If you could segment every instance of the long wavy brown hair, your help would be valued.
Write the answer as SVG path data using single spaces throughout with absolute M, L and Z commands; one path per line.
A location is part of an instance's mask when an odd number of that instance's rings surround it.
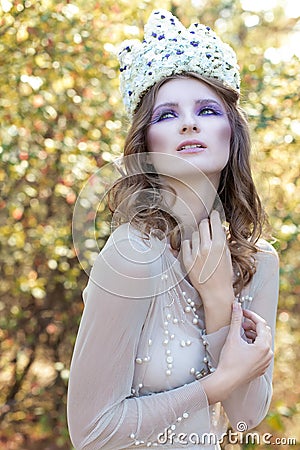
M 215 91 L 219 97 L 223 100 L 231 127 L 231 137 L 229 161 L 221 173 L 218 194 L 223 206 L 228 224 L 227 240 L 231 255 L 235 276 L 233 284 L 236 296 L 250 282 L 256 270 L 254 255 L 257 251 L 256 244 L 267 224 L 267 218 L 256 190 L 250 167 L 250 154 L 251 146 L 249 128 L 245 114 L 239 105 L 239 96 L 237 92 L 225 86 L 220 81 L 204 77 L 190 72 L 172 76 L 162 80 L 149 89 L 142 98 L 135 112 L 124 146 L 124 156 L 135 155 L 133 162 L 130 158 L 124 158 L 127 176 L 119 179 L 110 191 L 108 199 L 110 210 L 122 221 L 130 221 L 147 236 L 153 230 L 161 230 L 162 234 L 169 236 L 171 245 L 174 250 L 180 251 L 180 227 L 170 208 L 164 205 L 161 193 L 162 183 L 157 173 L 147 163 L 147 132 L 150 122 L 157 94 L 161 86 L 170 79 L 185 78 L 195 78 L 205 83 Z

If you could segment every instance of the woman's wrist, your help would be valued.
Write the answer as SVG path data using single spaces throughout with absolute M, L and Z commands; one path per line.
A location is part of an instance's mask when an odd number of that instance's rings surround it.
M 203 303 L 204 307 L 205 326 L 207 334 L 209 334 L 217 331 L 221 328 L 229 325 L 231 320 L 232 302 L 223 301 L 213 304 L 211 303 L 207 304 Z
M 232 375 L 228 373 L 224 370 L 217 368 L 214 372 L 206 377 L 201 379 L 201 382 L 207 397 L 209 405 L 214 403 L 223 401 L 230 396 L 238 384 Z
M 232 287 L 224 288 L 216 286 L 214 290 L 212 291 L 207 291 L 199 288 L 198 291 L 204 305 L 210 306 L 210 305 L 214 307 L 218 304 L 227 304 L 232 305 L 233 302 L 235 298 L 234 291 Z

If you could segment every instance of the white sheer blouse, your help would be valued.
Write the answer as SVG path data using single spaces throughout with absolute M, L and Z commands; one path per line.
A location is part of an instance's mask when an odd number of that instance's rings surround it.
M 247 424 L 248 429 L 255 427 L 266 415 L 272 396 L 272 363 L 264 375 L 235 390 L 223 404 L 209 405 L 201 381 L 195 376 L 207 373 L 218 365 L 219 356 L 227 335 L 229 327 L 224 327 L 213 333 L 206 335 L 202 303 L 198 293 L 185 278 L 179 261 L 173 255 L 168 245 L 154 237 L 146 240 L 128 224 L 124 224 L 114 231 L 96 260 L 83 296 L 85 306 L 77 337 L 71 365 L 68 395 L 68 420 L 71 439 L 76 450 L 105 450 L 160 448 L 177 450 L 182 449 L 219 449 L 218 441 L 226 431 L 228 419 L 234 429 L 241 420 Z M 240 298 L 243 307 L 251 309 L 266 319 L 274 334 L 278 293 L 278 257 L 272 246 L 265 241 L 260 241 L 256 256 L 257 269 L 252 281 L 243 292 Z

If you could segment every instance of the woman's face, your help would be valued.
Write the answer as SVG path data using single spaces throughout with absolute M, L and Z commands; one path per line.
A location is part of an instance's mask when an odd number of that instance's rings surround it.
M 202 81 L 191 78 L 179 78 L 170 80 L 163 84 L 159 90 L 154 106 L 150 125 L 147 132 L 147 147 L 156 170 L 159 174 L 175 177 L 181 177 L 184 172 L 187 176 L 194 168 L 203 173 L 217 186 L 221 172 L 228 162 L 230 149 L 231 128 L 224 104 L 215 91 Z

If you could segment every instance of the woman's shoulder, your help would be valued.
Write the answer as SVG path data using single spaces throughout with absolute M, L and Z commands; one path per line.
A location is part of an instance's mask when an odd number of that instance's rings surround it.
M 278 254 L 276 250 L 272 244 L 268 241 L 264 239 L 260 238 L 256 244 L 256 253 L 253 254 L 255 265 L 255 272 L 249 284 L 248 283 L 242 292 L 242 298 L 244 298 L 245 302 L 247 301 L 251 302 L 256 295 L 260 288 L 270 282 L 275 285 L 277 285 L 279 278 L 279 261 Z M 245 303 L 244 307 L 248 308 L 251 303 Z
M 140 248 L 149 248 L 149 241 L 145 235 L 141 231 L 134 227 L 129 223 L 124 223 L 114 228 L 114 229 L 108 239 L 104 248 L 104 249 L 108 247 L 117 243 L 122 243 L 130 245 L 134 243 Z
M 276 250 L 272 244 L 266 240 L 262 238 L 261 238 L 257 241 L 256 245 L 257 253 L 255 254 L 255 258 L 259 260 L 262 259 L 267 259 L 278 263 L 278 254 Z
M 128 223 L 124 223 L 113 230 L 106 243 L 97 257 L 94 265 L 98 266 L 105 263 L 108 267 L 112 267 L 124 274 L 128 274 L 137 273 L 141 275 L 148 273 L 151 268 L 153 261 L 155 261 L 155 250 L 145 236 L 137 229 Z
M 256 245 L 257 251 L 254 255 L 254 257 L 256 264 L 256 271 L 253 277 L 252 281 L 252 285 L 257 287 L 265 283 L 269 280 L 276 278 L 277 279 L 279 275 L 279 261 L 278 254 L 276 250 L 271 243 L 263 239 L 259 239 Z
M 139 298 L 148 298 L 153 296 L 156 288 L 154 283 L 157 270 L 156 265 L 156 259 L 153 255 L 153 251 L 149 245 L 146 245 L 142 235 L 129 224 L 123 224 L 116 228 L 111 234 L 105 245 L 100 252 L 94 262 L 90 275 L 90 287 L 92 282 L 106 292 L 111 293 L 118 297 Z

